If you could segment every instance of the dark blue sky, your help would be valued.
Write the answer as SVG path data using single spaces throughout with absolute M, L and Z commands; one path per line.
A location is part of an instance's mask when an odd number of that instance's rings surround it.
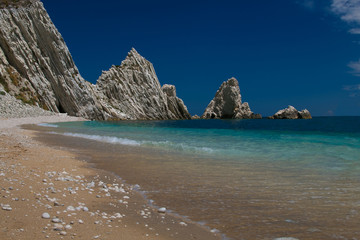
M 360 115 L 360 16 L 356 10 L 360 10 L 360 1 L 330 0 L 281 0 L 271 1 L 267 0 L 181 1 L 162 1 L 158 0 L 146 1 L 134 0 L 130 1 L 114 0 L 92 1 L 86 0 L 43 0 L 44 5 L 53 21 L 63 36 L 82 75 L 86 80 L 95 83 L 102 70 L 107 70 L 113 65 L 119 65 L 133 46 L 142 56 L 153 63 L 161 84 L 175 84 L 178 96 L 183 99 L 191 114 L 202 114 L 222 82 L 231 77 L 236 77 L 239 81 L 243 101 L 247 101 L 254 112 L 267 116 L 290 104 L 299 109 L 307 108 L 314 116 L 333 115 Z

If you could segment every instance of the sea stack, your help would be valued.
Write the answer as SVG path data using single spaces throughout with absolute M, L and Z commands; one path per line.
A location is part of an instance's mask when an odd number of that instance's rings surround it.
M 98 80 L 96 85 L 93 85 L 94 93 L 102 106 L 108 119 L 152 120 L 185 119 L 190 119 L 191 117 L 186 107 L 181 99 L 176 96 L 176 90 L 174 86 L 168 85 L 161 86 L 154 69 L 152 63 L 142 57 L 133 47 L 125 59 L 120 66 L 112 66 L 108 71 L 104 71 Z
M 261 118 L 261 114 L 254 114 L 251 110 L 247 102 L 242 103 L 239 85 L 238 81 L 234 78 L 230 78 L 225 83 L 224 81 L 216 93 L 215 96 L 208 105 L 203 114 L 201 118 L 206 119 L 248 119 Z
M 287 108 L 280 110 L 277 112 L 272 116 L 268 117 L 270 119 L 311 119 L 312 117 L 309 111 L 306 109 L 299 111 L 292 106 L 290 104 Z

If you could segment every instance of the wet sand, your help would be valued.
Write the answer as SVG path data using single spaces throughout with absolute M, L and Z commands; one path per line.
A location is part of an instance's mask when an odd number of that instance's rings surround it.
M 45 122 L 72 121 L 76 119 L 51 117 L 46 119 L 42 118 L 22 119 L 0 119 L 0 128 L 0 239 L 126 239 L 220 239 L 220 237 L 203 227 L 167 213 L 163 214 L 148 205 L 141 194 L 133 189 L 132 185 L 125 184 L 120 178 L 110 172 L 95 168 L 81 157 L 78 152 L 61 147 L 51 147 L 35 139 L 35 132 L 18 128 L 19 124 Z

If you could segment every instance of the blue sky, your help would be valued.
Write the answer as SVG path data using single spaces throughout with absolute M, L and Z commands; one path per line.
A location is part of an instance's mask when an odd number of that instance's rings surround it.
M 155 0 L 151 1 L 135 0 L 130 1 L 114 0 L 92 1 L 86 0 L 42 0 L 51 18 L 63 36 L 82 75 L 86 80 L 95 83 L 102 70 L 107 70 L 113 65 L 119 65 L 133 46 L 142 56 L 153 63 L 161 84 L 175 84 L 178 96 L 183 99 L 191 114 L 202 114 L 208 103 L 214 96 L 221 83 L 231 77 L 238 79 L 243 100 L 249 103 L 252 110 L 265 116 L 272 115 L 278 110 L 292 105 L 298 109 L 308 108 L 314 116 L 343 115 L 360 115 L 360 0 L 251 0 L 195 1 L 179 0 L 169 1 Z

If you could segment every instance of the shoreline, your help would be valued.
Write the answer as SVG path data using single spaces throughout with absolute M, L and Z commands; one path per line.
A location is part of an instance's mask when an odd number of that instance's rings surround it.
M 159 213 L 155 208 L 151 208 L 141 194 L 125 183 L 114 174 L 100 169 L 94 168 L 81 158 L 81 153 L 75 153 L 67 149 L 51 147 L 34 139 L 35 132 L 28 130 L 21 129 L 19 125 L 71 121 L 85 121 L 81 118 L 69 117 L 63 114 L 56 116 L 49 116 L 32 118 L 0 119 L 1 151 L 0 162 L 1 166 L 0 171 L 1 194 L 0 239 L 33 239 L 37 238 L 90 239 L 220 239 L 219 234 L 212 233 L 206 228 L 169 214 Z M 35 220 L 36 226 L 32 225 Z

